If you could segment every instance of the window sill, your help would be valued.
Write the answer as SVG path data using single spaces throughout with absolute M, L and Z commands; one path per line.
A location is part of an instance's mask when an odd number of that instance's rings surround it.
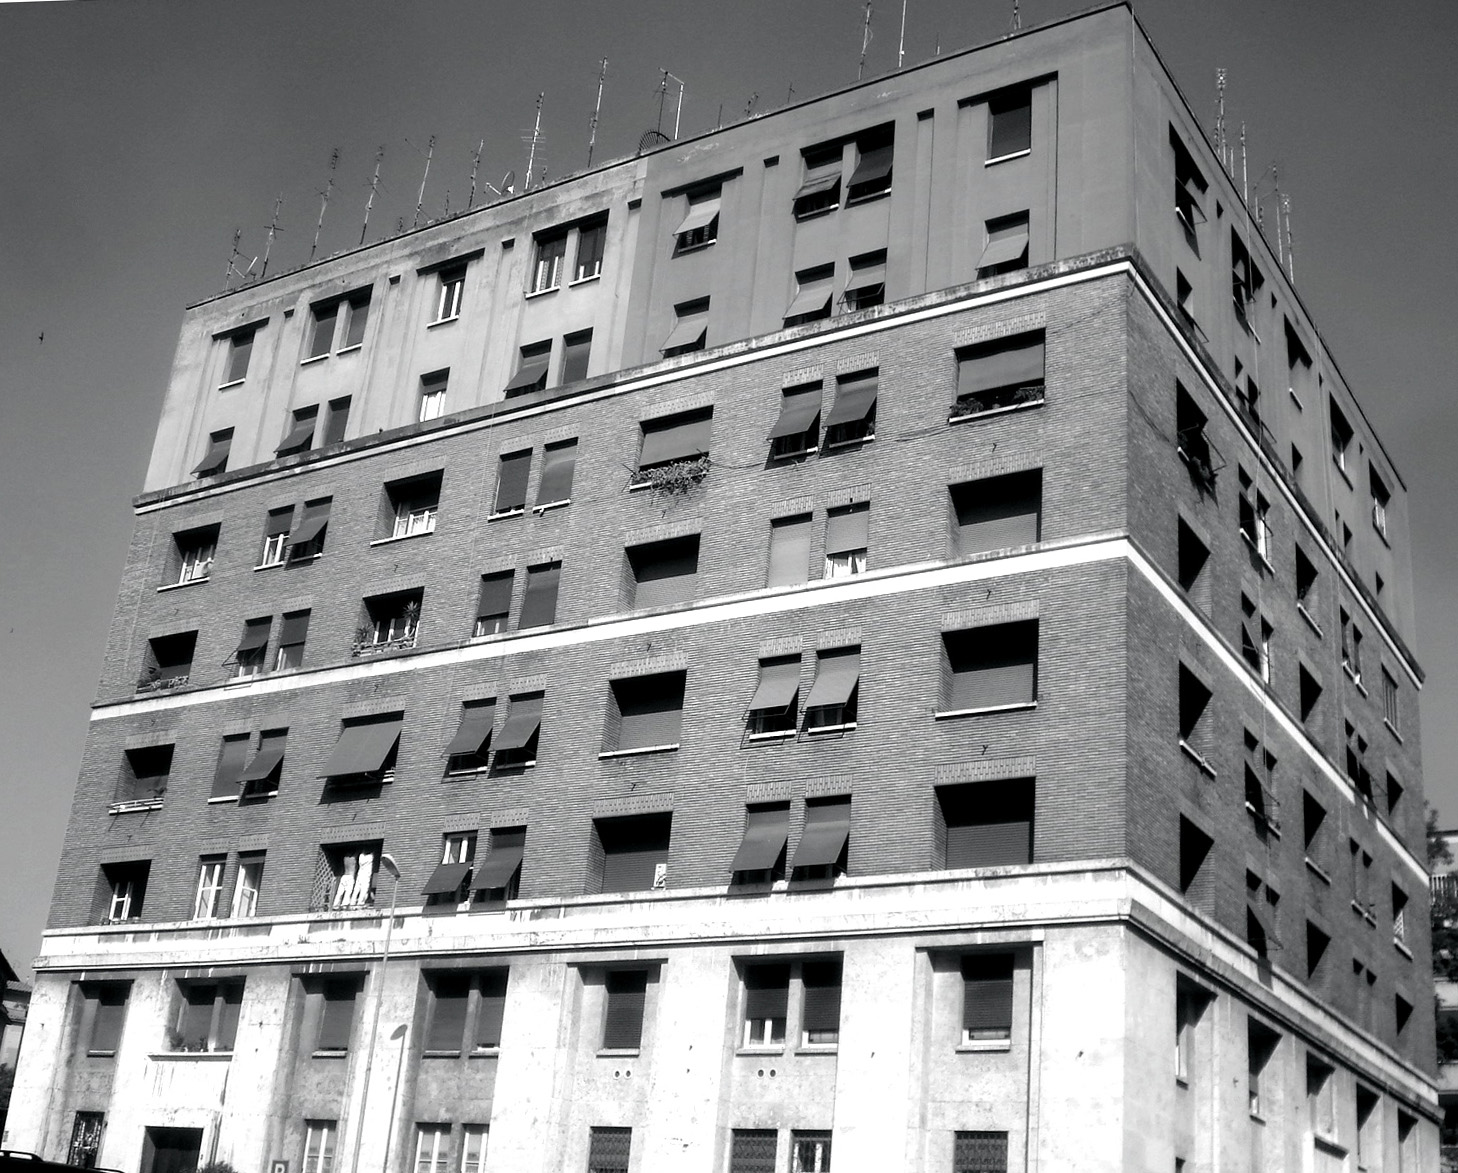
M 1375 927 L 1376 923 L 1376 917 L 1366 907 L 1356 900 L 1351 900 L 1350 906 L 1353 913 L 1359 916 L 1371 925 Z
M 116 1052 L 113 1050 L 89 1050 L 85 1053 L 87 1058 L 115 1058 Z
M 253 568 L 255 572 L 275 568 L 281 567 L 285 565 L 285 559 L 279 559 L 279 560 L 257 564 Z
M 467 1059 L 475 1059 L 498 1058 L 500 1054 L 500 1045 L 488 1047 L 480 1047 L 468 1053 Z
M 1297 606 L 1298 612 L 1318 638 L 1324 638 L 1324 633 L 1322 629 L 1303 603 L 1298 601 Z
M 207 801 L 208 805 L 218 804 L 237 803 L 240 797 L 235 795 L 233 796 L 220 796 L 210 797 Z
M 840 208 L 840 202 L 839 201 L 828 206 L 802 212 L 792 212 L 795 222 L 806 222 L 829 215 Z
M 716 238 L 690 245 L 675 245 L 675 249 L 672 255 L 675 258 L 704 250 L 712 246 L 717 242 L 717 238 Z
M 540 516 L 551 510 L 567 507 L 573 502 L 571 497 L 563 499 L 539 504 L 532 508 L 533 515 Z
M 575 287 L 588 284 L 602 279 L 602 274 L 599 270 L 599 272 L 574 278 L 569 284 L 569 287 Z
M 1213 779 L 1217 777 L 1217 772 L 1212 764 L 1182 737 L 1178 743 L 1180 748 L 1200 769 L 1204 773 Z
M 362 350 L 362 343 L 358 343 L 342 348 L 334 353 L 339 356 L 356 352 Z
M 781 452 L 770 452 L 770 459 L 777 464 L 809 457 L 816 454 L 819 450 L 818 446 L 813 446 L 801 450 Z
M 224 687 L 229 687 L 249 684 L 264 677 L 267 673 L 261 669 L 255 672 L 234 675 L 224 682 Z
M 1349 665 L 1344 663 L 1342 667 L 1345 674 L 1352 683 L 1364 697 L 1368 697 L 1369 693 L 1366 687 L 1364 686 L 1360 675 L 1353 671 Z
M 1388 719 L 1384 717 L 1383 724 L 1395 740 L 1401 744 L 1405 741 L 1398 730 Z
M 201 584 L 207 584 L 210 580 L 210 576 L 206 576 L 198 578 L 192 579 L 183 582 L 177 582 L 164 585 L 157 588 L 157 593 L 163 593 Z
M 1281 833 L 1278 824 L 1267 815 L 1262 813 L 1250 802 L 1246 800 L 1244 807 L 1248 814 L 1265 828 L 1266 832 L 1277 839 L 1281 839 Z
M 976 420 L 1042 407 L 1046 399 L 1040 398 L 1029 402 L 1014 404 L 961 414 L 953 414 L 956 410 L 955 406 L 948 412 L 948 425 L 954 425 Z
M 809 736 L 817 736 L 843 733 L 856 730 L 858 726 L 858 722 L 849 722 L 844 724 L 809 727 L 804 732 Z
M 823 451 L 829 452 L 862 446 L 872 442 L 877 438 L 874 431 L 862 436 L 850 439 L 833 442 L 826 442 L 823 446 Z
M 316 1059 L 339 1060 L 343 1060 L 348 1058 L 348 1050 L 316 1050 L 311 1053 L 310 1057 Z
M 599 1048 L 596 1052 L 596 1056 L 600 1058 L 635 1058 L 641 1054 L 641 1048 Z
M 383 538 L 374 539 L 369 543 L 371 547 L 376 547 L 420 538 L 431 535 L 435 532 L 434 528 L 410 534 L 394 535 Z
M 561 284 L 529 291 L 524 294 L 524 298 L 527 300 L 538 298 L 557 292 L 561 289 Z
M 461 779 L 483 775 L 489 773 L 489 765 L 458 769 L 447 769 L 444 775 L 445 779 Z
M 178 1061 L 229 1062 L 233 1057 L 233 1050 L 220 1051 L 177 1051 L 155 1052 L 149 1054 L 149 1060 L 160 1062 Z
M 448 1050 L 446 1049 L 437 1050 L 433 1049 L 427 1049 L 422 1052 L 422 1058 L 427 1059 L 439 1058 L 452 1059 L 459 1059 L 462 1053 L 459 1049 Z
M 1026 148 L 1019 151 L 999 156 L 986 159 L 984 165 L 989 166 L 1016 159 L 1031 156 L 1031 148 Z
M 679 743 L 666 744 L 619 750 L 603 751 L 598 754 L 599 760 L 646 755 L 675 751 L 680 748 Z
M 1270 575 L 1275 575 L 1275 569 L 1266 554 L 1262 552 L 1254 538 L 1242 529 L 1239 534 L 1248 547 L 1251 554 L 1263 570 Z
M 957 1053 L 973 1053 L 1004 1052 L 1011 1051 L 1011 1037 L 1000 1039 L 970 1040 L 961 1042 L 955 1049 Z
M 759 1057 L 785 1054 L 785 1049 L 783 1042 L 779 1044 L 770 1044 L 743 1046 L 736 1048 L 735 1054 L 740 1056 Z
M 486 519 L 489 522 L 524 516 L 525 510 L 525 505 L 508 509 L 489 513 Z
M 975 715 L 1036 710 L 1038 704 L 1036 700 L 1004 704 L 954 710 L 939 710 L 934 713 L 934 720 L 946 720 Z
M 892 187 L 888 187 L 854 197 L 846 196 L 845 207 L 853 207 L 871 203 L 880 199 L 889 198 L 892 192 Z
M 329 351 L 318 355 L 309 356 L 300 362 L 300 367 L 316 364 L 325 360 L 331 357 Z
M 246 381 L 246 376 L 244 378 L 231 381 L 218 385 L 217 390 L 222 391 L 228 390 L 243 385 Z
M 782 741 L 792 739 L 796 736 L 796 729 L 791 729 L 768 731 L 747 734 L 747 741 L 752 742 L 763 742 Z
M 427 329 L 433 329 L 437 327 L 453 323 L 459 320 L 459 314 L 448 317 L 436 319 L 428 324 Z
M 1354 488 L 1352 478 L 1341 459 L 1334 453 L 1332 458 L 1333 464 L 1344 480 L 1349 488 Z
M 1393 942 L 1395 949 L 1409 961 L 1413 960 L 1413 953 L 1404 942 L 1394 937 Z
M 152 799 L 134 800 L 114 802 L 109 805 L 108 810 L 109 815 L 144 812 L 161 809 L 165 803 L 161 797 Z
M 1331 886 L 1333 882 L 1328 872 L 1308 856 L 1304 858 L 1305 867 L 1310 871 L 1320 880 L 1328 886 Z
M 1304 412 L 1304 404 L 1296 392 L 1293 387 L 1288 387 L 1288 394 L 1298 411 Z

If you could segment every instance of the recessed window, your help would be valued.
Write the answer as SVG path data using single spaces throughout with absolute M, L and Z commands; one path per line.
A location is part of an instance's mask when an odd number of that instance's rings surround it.
M 333 1173 L 337 1137 L 337 1121 L 305 1120 L 305 1142 L 300 1173 Z
M 708 456 L 712 426 L 712 407 L 641 422 L 641 443 L 635 483 L 652 483 L 651 479 L 640 476 L 650 470 L 685 463 L 705 460 Z
M 790 965 L 783 963 L 747 965 L 744 974 L 744 1014 L 740 1042 L 744 1048 L 782 1047 L 784 1042 L 789 998 Z
M 731 876 L 743 883 L 770 882 L 784 877 L 789 814 L 789 802 L 753 804 L 746 807 L 744 834 L 730 866 Z
M 644 891 L 666 886 L 672 815 L 668 812 L 595 819 L 593 851 L 590 858 L 589 890 L 603 893 Z
M 220 475 L 226 471 L 235 429 L 230 427 L 211 433 L 208 447 L 202 459 L 192 470 L 194 476 L 199 478 Z
M 605 974 L 605 999 L 602 1050 L 638 1051 L 641 1045 L 649 973 L 645 970 L 611 970 Z
M 1255 951 L 1257 958 L 1263 961 L 1268 960 L 1271 950 L 1281 948 L 1281 943 L 1276 931 L 1279 894 L 1256 872 L 1246 869 L 1246 942 Z
M 1187 1085 L 1197 1074 L 1197 1059 L 1202 1067 L 1208 1067 L 1208 1057 L 1196 1051 L 1203 1042 L 1200 1029 L 1205 1010 L 1212 1000 L 1208 992 L 1179 976 L 1176 980 L 1175 1009 L 1175 1076 L 1178 1083 Z
M 588 1165 L 589 1173 L 628 1173 L 630 1160 L 632 1128 L 593 1126 L 590 1131 Z
M 1003 91 L 988 100 L 988 145 L 986 159 L 989 163 L 1016 156 L 1031 151 L 1032 97 L 1030 87 L 1020 86 Z
M 452 911 L 466 903 L 472 868 L 475 858 L 477 836 L 475 831 L 452 832 L 443 836 L 441 859 L 421 890 L 428 909 L 434 911 Z
M 874 369 L 837 376 L 835 401 L 826 419 L 825 445 L 827 449 L 861 444 L 874 440 L 879 386 L 879 371 Z
M 449 370 L 441 370 L 421 377 L 418 417 L 418 422 L 426 422 L 438 418 L 444 414 L 449 375 Z
M 1308 920 L 1306 926 L 1306 963 L 1308 979 L 1313 979 L 1317 974 L 1330 942 L 1330 935 Z
M 251 735 L 245 734 L 226 736 L 222 739 L 210 799 L 237 799 L 239 791 L 240 779 L 251 752 Z
M 266 657 L 272 622 L 271 615 L 245 621 L 242 637 L 234 653 L 233 678 L 245 679 L 262 675 L 266 668 Z
M 1206 743 L 1208 722 L 1206 716 L 1212 690 L 1184 664 L 1180 664 L 1178 690 L 1179 724 L 1179 740 L 1181 748 L 1191 755 L 1206 772 L 1213 774 L 1213 770 L 1202 752 Z
M 83 982 L 80 987 L 83 1005 L 83 1035 L 86 1039 L 86 1053 L 90 1055 L 114 1055 L 119 1047 L 124 1026 L 131 985 L 130 981 L 118 982 Z
M 1030 221 L 1028 211 L 1024 211 L 985 221 L 984 249 L 978 259 L 977 278 L 982 279 L 1026 269 L 1029 262 Z
M 588 375 L 592 338 L 592 330 L 584 330 L 564 336 L 562 366 L 559 382 L 564 385 L 584 380 Z
M 573 281 L 584 281 L 598 276 L 602 273 L 607 233 L 607 218 L 603 217 L 579 226 L 577 233 L 577 243 L 573 276 Z
M 770 433 L 770 457 L 774 460 L 798 458 L 812 453 L 817 449 L 822 398 L 822 388 L 819 382 L 785 388 L 782 393 L 780 414 Z
M 527 567 L 525 588 L 518 625 L 520 630 L 543 626 L 550 626 L 556 622 L 556 613 L 562 566 L 561 562 L 550 562 Z
M 436 472 L 390 483 L 385 486 L 381 521 L 384 537 L 397 538 L 417 536 L 435 532 L 442 484 L 442 472 Z
M 330 353 L 333 348 L 333 341 L 339 313 L 340 304 L 336 299 L 326 302 L 316 303 L 311 310 L 310 335 L 307 358 L 321 357 Z
M 1179 855 L 1179 885 L 1181 893 L 1197 906 L 1207 910 L 1213 896 L 1211 868 L 1207 865 L 1213 844 L 1213 838 L 1184 816 L 1180 816 L 1178 849 Z
M 958 1131 L 954 1133 L 953 1152 L 953 1173 L 1008 1173 L 1008 1134 L 1004 1131 Z
M 1272 537 L 1269 521 L 1269 503 L 1264 494 L 1256 490 L 1248 474 L 1241 467 L 1238 474 L 1240 485 L 1238 500 L 1238 521 L 1240 535 L 1255 556 L 1268 566 L 1272 556 Z
M 844 308 L 849 311 L 865 310 L 884 304 L 887 256 L 885 248 L 850 257 L 849 263 L 849 275 L 842 297 Z
M 956 713 L 1027 706 L 1036 703 L 1038 624 L 1036 620 L 1018 622 L 943 633 L 944 659 L 942 713 Z
M 537 235 L 535 239 L 535 251 L 530 293 L 540 293 L 558 288 L 561 283 L 567 245 L 567 231 L 563 229 Z
M 496 712 L 494 698 L 463 702 L 459 723 L 453 736 L 444 749 L 448 773 L 475 771 L 487 767 Z
M 323 434 L 322 446 L 328 446 L 342 442 L 345 438 L 352 399 L 348 396 L 329 401 L 328 413 Z
M 894 123 L 857 135 L 854 146 L 855 163 L 846 187 L 846 202 L 848 206 L 885 196 L 891 192 L 893 168 Z
M 326 532 L 332 505 L 332 498 L 321 498 L 305 502 L 298 524 L 292 531 L 286 531 L 287 560 L 295 564 L 310 561 L 323 553 Z
M 308 610 L 285 613 L 280 629 L 275 666 L 276 671 L 302 668 L 311 612 Z
M 141 919 L 150 874 L 150 861 L 130 861 L 102 865 L 96 918 L 105 923 L 122 923 Z
M 294 410 L 290 417 L 289 430 L 281 443 L 274 451 L 277 456 L 284 457 L 308 450 L 312 443 L 318 423 L 318 405 L 312 405 Z
M 729 1165 L 729 1173 L 776 1173 L 778 1131 L 774 1129 L 733 1129 L 731 1139 Z
M 1042 469 L 1035 469 L 949 486 L 952 555 L 958 557 L 1032 545 L 1041 540 Z
M 833 509 L 827 512 L 825 548 L 824 579 L 834 579 L 864 573 L 867 568 L 868 541 L 870 510 L 869 503 L 861 502 Z
M 1300 718 L 1304 723 L 1309 722 L 1314 718 L 1316 708 L 1322 693 L 1322 685 L 1304 664 L 1299 666 L 1298 674 L 1299 680 L 1299 702 Z
M 1186 465 L 1195 484 L 1204 492 L 1213 492 L 1217 469 L 1215 450 L 1207 435 L 1207 417 L 1182 385 L 1176 383 L 1176 437 L 1177 453 Z
M 475 904 L 482 907 L 501 905 L 518 897 L 526 833 L 526 826 L 492 827 L 489 836 L 489 849 L 484 859 L 479 860 L 471 885 Z
M 543 340 L 520 347 L 516 371 L 502 392 L 506 399 L 545 389 L 547 380 L 552 348 L 551 340 Z
M 797 655 L 764 658 L 759 661 L 759 680 L 747 710 L 747 731 L 751 740 L 762 738 L 777 738 L 793 736 L 798 724 L 798 699 L 801 664 L 801 656 Z
M 168 788 L 174 748 L 170 743 L 129 749 L 124 752 L 113 806 L 160 806 Z
M 1241 628 L 1241 649 L 1243 659 L 1265 684 L 1271 683 L 1271 643 L 1273 635 L 1273 626 L 1266 617 L 1258 612 L 1254 602 L 1243 591 L 1240 597 L 1242 615 Z
M 1030 864 L 1034 857 L 1035 782 L 1031 777 L 943 786 L 936 789 L 937 842 L 944 868 L 951 869 L 1012 866 Z
M 852 799 L 848 796 L 806 799 L 804 826 L 790 865 L 793 880 L 829 880 L 847 872 L 852 810 Z
M 790 327 L 828 318 L 830 316 L 834 277 L 834 264 L 825 264 L 795 272 L 796 292 L 785 312 L 784 325 Z
M 706 297 L 680 303 L 675 306 L 675 324 L 661 348 L 665 358 L 705 349 L 710 300 Z
M 791 1173 L 831 1173 L 831 1133 L 827 1131 L 797 1130 L 791 1132 Z
M 1311 623 L 1315 623 L 1314 613 L 1317 607 L 1314 591 L 1317 582 L 1318 574 L 1316 566 L 1298 545 L 1295 550 L 1295 591 L 1297 604 Z
M 492 516 L 501 516 L 524 512 L 532 459 L 532 449 L 517 452 L 505 453 L 499 458 L 497 481 Z
M 267 798 L 277 793 L 279 789 L 282 765 L 285 757 L 287 738 L 287 729 L 277 729 L 262 731 L 256 753 L 252 754 L 237 779 L 241 787 L 241 797 L 247 799 Z M 261 876 L 261 860 L 259 866 Z
M 174 581 L 179 585 L 196 582 L 203 582 L 209 579 L 215 557 L 220 528 L 218 524 L 174 534 L 174 541 L 177 569 Z
M 1354 437 L 1354 431 L 1345 414 L 1333 399 L 1330 402 L 1330 434 L 1333 459 L 1339 469 L 1349 475 L 1350 450 Z
M 241 979 L 216 982 L 178 982 L 179 1002 L 175 1018 L 168 1030 L 169 1050 L 176 1052 L 231 1052 L 234 1048 L 245 983 Z
M 267 514 L 259 565 L 263 567 L 283 564 L 294 512 L 294 506 L 288 506 L 271 510 Z
M 396 712 L 342 722 L 340 734 L 319 776 L 334 783 L 367 782 L 379 783 L 393 777 L 398 746 L 404 715 Z
M 721 187 L 716 187 L 689 195 L 686 214 L 674 230 L 674 255 L 678 255 L 711 245 L 717 241 L 721 200 Z
M 1397 944 L 1407 946 L 1407 910 L 1409 899 L 1406 893 L 1394 883 L 1391 887 L 1391 907 L 1393 939 Z
M 858 685 L 860 673 L 860 647 L 825 649 L 817 655 L 815 680 L 805 702 L 805 729 L 809 734 L 843 732 L 856 728 L 858 713 Z
M 434 322 L 438 323 L 452 320 L 458 317 L 460 312 L 466 272 L 466 265 L 460 264 L 440 270 L 437 276 L 437 296 Z
M 417 1123 L 415 1127 L 416 1136 L 415 1151 L 415 1173 L 446 1173 L 450 1164 L 449 1152 L 452 1129 L 452 1124 Z
M 259 327 L 255 325 L 232 333 L 227 339 L 228 345 L 225 374 L 222 385 L 228 385 L 245 380 L 248 371 L 254 342 Z
M 629 609 L 641 609 L 680 605 L 692 601 L 696 587 L 700 541 L 698 534 L 626 548 L 625 555 L 628 572 Z
M 1394 732 L 1399 731 L 1399 715 L 1398 682 L 1384 666 L 1381 671 L 1384 720 Z
M 1238 323 L 1247 334 L 1256 335 L 1251 318 L 1258 305 L 1258 299 L 1263 283 L 1263 277 L 1252 261 L 1244 243 L 1232 228 L 1231 238 L 1232 272 L 1231 276 L 1233 309 Z
M 197 638 L 197 631 L 189 631 L 149 639 L 142 675 L 138 684 L 138 691 L 145 691 L 179 687 L 188 683 L 192 669 Z
M 1174 166 L 1174 209 L 1190 247 L 1199 255 L 1197 226 L 1208 222 L 1202 203 L 1209 186 L 1190 153 L 1171 125 L 1169 137 L 1173 152 Z
M 807 513 L 772 520 L 766 586 L 773 587 L 805 583 L 809 576 L 808 568 L 811 539 L 812 516 Z
M 686 675 L 681 671 L 612 680 L 602 745 L 604 755 L 639 751 L 677 749 L 680 742 Z
M 1045 397 L 1045 336 L 1042 330 L 980 342 L 957 350 L 957 398 L 949 414 L 949 422 L 1041 404 Z
M 352 349 L 361 345 L 366 331 L 371 301 L 371 290 L 365 289 L 349 295 L 343 303 L 343 311 L 346 317 L 343 340 L 339 351 Z
M 544 694 L 538 692 L 513 695 L 509 701 L 506 720 L 496 739 L 496 752 L 493 764 L 497 770 L 519 770 L 536 765 Z
M 1249 1018 L 1247 1032 L 1248 1068 L 1247 1090 L 1249 1115 L 1258 1119 L 1262 1118 L 1267 1107 L 1262 1094 L 1263 1084 L 1267 1082 L 1266 1072 L 1281 1040 L 1281 1036 L 1255 1019 Z
M 416 646 L 423 599 L 423 588 L 410 589 L 364 598 L 361 623 L 357 631 L 353 652 L 356 656 L 388 651 L 408 649 Z
M 1181 271 L 1176 270 L 1176 306 L 1179 317 L 1187 327 L 1203 338 L 1204 334 L 1196 319 L 1194 309 L 1194 291 L 1192 285 Z
M 367 842 L 321 846 L 310 911 L 362 908 L 373 905 L 378 866 L 383 842 L 375 840 Z
M 843 145 L 837 142 L 808 149 L 802 152 L 802 181 L 793 198 L 792 208 L 795 219 L 803 221 L 835 210 L 840 204 L 843 158 Z
M 1373 501 L 1372 508 L 1373 526 L 1385 540 L 1388 535 L 1388 510 L 1391 493 L 1374 468 L 1369 473 L 1370 490 Z
M 482 576 L 478 598 L 477 613 L 472 634 L 476 637 L 501 633 L 507 630 L 515 576 L 515 572 L 509 570 Z
M 1193 597 L 1199 596 L 1200 605 L 1208 606 L 1208 577 L 1205 573 L 1210 553 L 1208 546 L 1182 518 L 1177 521 L 1177 576 L 1180 587 Z
M 352 1036 L 357 1003 L 363 987 L 363 976 L 350 975 L 346 977 L 315 979 L 310 981 L 309 1000 L 317 1006 L 316 1028 L 314 1050 L 318 1052 L 341 1053 L 348 1051 Z M 329 1173 L 329 1166 L 321 1164 L 320 1173 Z M 332 1128 L 330 1138 L 332 1150 Z
M 543 451 L 543 465 L 535 508 L 539 513 L 550 506 L 566 504 L 571 501 L 578 445 L 577 439 L 573 438 L 546 445 Z
M 1362 677 L 1361 654 L 1362 634 L 1351 620 L 1349 613 L 1344 607 L 1338 607 L 1341 662 L 1343 668 L 1354 682 L 1360 684 Z
M 1365 800 L 1373 802 L 1373 783 L 1366 759 L 1368 744 L 1366 739 L 1351 721 L 1344 721 L 1345 745 L 1345 767 L 1347 776 Z
M 1011 1038 L 1013 1017 L 1014 959 L 1011 953 L 978 953 L 964 956 L 960 961 L 963 987 L 962 1045 L 1001 1042 Z

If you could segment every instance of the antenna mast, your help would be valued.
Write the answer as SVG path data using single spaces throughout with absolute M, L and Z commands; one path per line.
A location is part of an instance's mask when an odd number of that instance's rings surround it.
M 544 96 L 544 92 L 540 92 L 536 101 L 536 115 L 530 143 L 529 160 L 523 190 L 530 190 L 535 162 L 535 156 L 540 136 L 540 120 Z
M 334 182 L 334 173 L 341 153 L 336 146 L 331 153 L 329 168 L 329 174 L 325 190 L 322 194 L 320 213 L 316 225 L 316 230 L 309 258 L 311 264 L 316 253 L 323 220 Z
M 603 93 L 608 59 L 604 57 L 601 61 L 596 102 L 590 125 L 590 134 L 587 158 L 587 167 L 591 167 Z
M 1246 125 L 1242 121 L 1240 131 L 1240 146 L 1243 201 L 1249 208 L 1249 194 Z
M 363 245 L 374 198 L 378 188 L 380 172 L 385 147 L 382 143 L 377 152 L 375 168 L 362 226 L 360 244 Z
M 1276 204 L 1276 228 L 1278 259 L 1283 268 L 1286 264 L 1282 227 L 1284 198 L 1279 187 L 1279 180 L 1277 167 L 1273 164 L 1271 170 L 1274 188 Z
M 471 209 L 474 203 L 480 159 L 484 148 L 484 139 L 482 139 L 473 155 L 473 165 L 470 180 L 470 190 L 468 198 L 467 210 Z
M 858 68 L 857 81 L 862 80 L 867 52 L 871 38 L 872 0 L 867 0 L 865 7 L 865 16 L 863 32 L 863 40 Z
M 268 233 L 262 268 L 260 272 L 260 278 L 266 275 L 269 257 L 273 241 L 279 230 L 277 226 L 278 216 L 283 200 L 282 194 L 276 199 L 270 224 L 268 228 Z
M 432 135 L 429 139 L 425 167 L 418 195 L 417 205 L 412 223 L 412 228 L 417 227 L 423 207 L 423 197 L 433 156 L 433 151 L 437 136 Z
M 1228 174 L 1230 170 L 1227 154 L 1225 111 L 1226 70 L 1222 67 L 1216 69 L 1217 100 L 1214 139 L 1214 145 L 1222 166 Z
M 236 270 L 236 262 L 239 257 L 239 244 L 241 237 L 241 228 L 235 228 L 232 240 L 232 248 L 227 268 L 225 272 L 225 291 L 231 287 L 231 279 Z
M 1288 278 L 1294 285 L 1294 246 L 1291 229 L 1291 203 L 1289 194 L 1285 194 L 1280 197 L 1280 209 L 1284 212 L 1286 239 L 1285 255 Z
M 1014 32 L 1021 31 L 1020 4 L 1018 0 L 1013 0 L 1012 28 Z
M 903 0 L 902 5 L 900 32 L 898 48 L 898 71 L 902 68 L 904 59 L 905 30 L 906 26 L 907 6 L 908 0 Z

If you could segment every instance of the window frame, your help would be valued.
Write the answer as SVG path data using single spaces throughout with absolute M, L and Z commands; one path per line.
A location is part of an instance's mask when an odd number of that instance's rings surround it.
M 463 299 L 463 293 L 468 264 L 464 262 L 443 267 L 437 271 L 437 290 L 435 316 L 429 324 L 433 326 L 458 320 Z

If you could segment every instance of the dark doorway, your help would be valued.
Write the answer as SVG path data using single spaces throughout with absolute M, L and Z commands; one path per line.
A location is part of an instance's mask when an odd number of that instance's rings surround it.
M 202 1129 L 158 1127 L 148 1127 L 145 1135 L 141 1173 L 196 1173 L 202 1141 Z

